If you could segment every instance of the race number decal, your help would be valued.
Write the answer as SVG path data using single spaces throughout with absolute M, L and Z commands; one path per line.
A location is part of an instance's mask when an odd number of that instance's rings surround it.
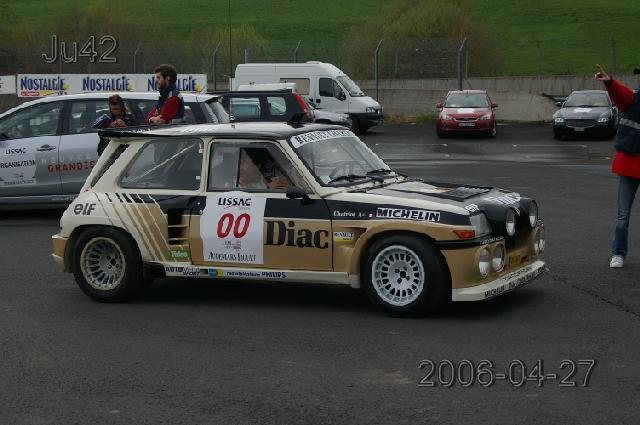
M 216 196 L 207 197 L 206 206 L 202 214 L 200 224 L 200 234 L 203 240 L 204 256 L 205 261 L 250 264 L 263 264 L 263 227 L 266 198 L 243 192 L 237 191 L 223 193 Z
M 36 164 L 35 153 L 30 147 L 24 146 L 19 146 L 11 148 L 3 148 L 0 152 L 0 186 L 15 186 L 32 185 L 36 184 L 36 180 L 35 176 L 36 170 Z

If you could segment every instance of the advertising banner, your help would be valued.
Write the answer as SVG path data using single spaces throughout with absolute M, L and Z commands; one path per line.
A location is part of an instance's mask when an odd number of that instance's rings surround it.
M 41 97 L 54 95 L 75 94 L 97 92 L 118 92 L 122 91 L 141 92 L 151 92 L 156 91 L 155 74 L 19 74 L 16 81 L 14 76 L 11 93 L 17 93 L 18 97 Z M 207 85 L 207 74 L 198 74 L 182 73 L 178 75 L 177 85 L 179 90 L 186 93 L 197 93 L 206 91 Z
M 12 76 L 0 76 L 0 94 L 15 94 L 16 92 L 16 86 L 15 82 L 16 80 L 16 76 L 14 75 L 10 75 Z

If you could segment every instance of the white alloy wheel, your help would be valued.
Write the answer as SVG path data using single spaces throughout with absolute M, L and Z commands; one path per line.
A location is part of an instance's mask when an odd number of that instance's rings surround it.
M 92 287 L 98 290 L 105 291 L 111 290 L 120 285 L 125 274 L 126 264 L 125 256 L 123 252 L 116 242 L 109 238 L 103 237 L 95 237 L 86 243 L 81 253 L 80 262 L 80 267 L 83 275 L 87 283 Z
M 377 254 L 372 263 L 372 280 L 373 286 L 378 295 L 384 302 L 394 306 L 405 306 L 417 300 L 424 290 L 425 275 L 423 263 L 419 256 L 413 250 L 401 245 L 392 245 L 383 249 Z

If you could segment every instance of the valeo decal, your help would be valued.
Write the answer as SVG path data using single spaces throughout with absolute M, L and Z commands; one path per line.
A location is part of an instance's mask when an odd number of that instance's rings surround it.
M 181 260 L 185 261 L 189 261 L 190 259 L 190 251 L 187 249 L 179 249 L 175 250 L 171 250 L 170 252 L 171 256 L 172 259 L 180 261 Z

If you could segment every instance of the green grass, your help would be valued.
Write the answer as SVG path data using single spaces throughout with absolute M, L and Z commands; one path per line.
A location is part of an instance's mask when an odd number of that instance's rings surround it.
M 594 74 L 594 64 L 599 63 L 609 70 L 612 68 L 612 35 L 615 40 L 617 49 L 617 67 L 619 73 L 630 73 L 634 66 L 640 66 L 638 23 L 640 16 L 640 0 L 611 1 L 591 0 L 539 0 L 533 1 L 511 0 L 469 0 L 476 14 L 494 34 L 502 62 L 498 68 L 503 74 L 518 75 L 555 74 Z M 540 55 L 539 62 L 536 39 L 539 39 Z
M 491 73 L 499 75 L 573 74 L 590 74 L 595 63 L 601 63 L 607 70 L 612 68 L 612 35 L 616 41 L 618 71 L 628 73 L 636 65 L 640 66 L 638 23 L 640 16 L 640 0 L 629 0 L 610 2 L 599 0 L 468 0 L 477 17 L 494 37 L 499 59 Z M 337 51 L 352 27 L 383 13 L 392 0 L 255 0 L 231 0 L 231 25 L 246 24 L 253 25 L 270 47 L 292 52 L 298 39 L 303 39 L 302 51 L 326 44 L 325 50 Z M 172 41 L 186 40 L 194 28 L 226 28 L 228 21 L 228 0 L 191 0 L 182 2 L 155 0 L 123 2 L 139 32 L 153 36 L 164 30 Z M 76 5 L 87 7 L 93 1 L 43 0 L 21 0 L 5 7 L 4 16 L 0 16 L 0 29 L 3 33 L 21 21 L 27 21 L 38 29 L 38 38 L 48 40 L 58 20 L 67 15 Z

